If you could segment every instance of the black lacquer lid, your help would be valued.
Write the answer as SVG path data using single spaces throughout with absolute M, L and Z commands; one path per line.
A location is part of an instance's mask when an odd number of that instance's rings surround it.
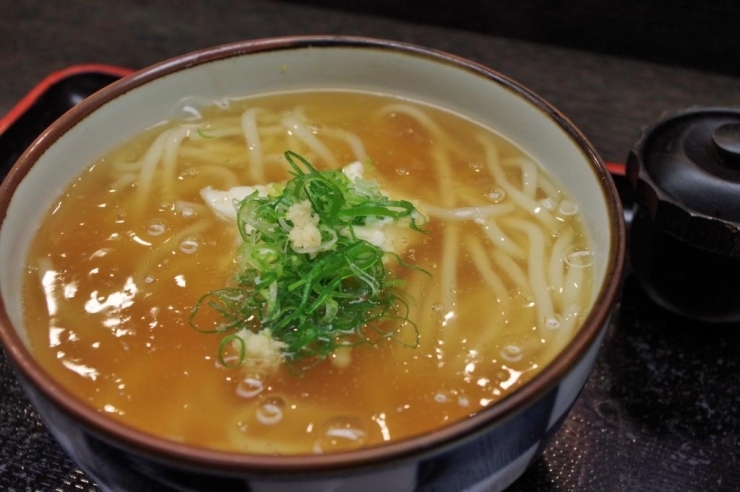
M 693 108 L 665 118 L 646 130 L 628 156 L 627 174 L 635 190 L 637 204 L 647 210 L 657 227 L 692 246 L 723 255 L 740 257 L 740 108 Z

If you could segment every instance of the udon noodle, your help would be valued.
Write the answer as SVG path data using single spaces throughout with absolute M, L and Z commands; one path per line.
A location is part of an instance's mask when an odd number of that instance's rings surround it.
M 42 223 L 29 255 L 24 287 L 26 323 L 33 348 L 43 365 L 70 391 L 101 412 L 147 432 L 204 447 L 250 453 L 326 453 L 358 448 L 416 435 L 476 413 L 516 390 L 550 362 L 573 336 L 591 304 L 591 252 L 575 204 L 541 166 L 520 149 L 490 129 L 440 108 L 371 93 L 314 91 L 223 101 L 206 106 L 182 103 L 181 116 L 151 129 L 101 158 L 68 187 Z M 388 196 L 411 201 L 426 218 L 427 235 L 410 231 L 397 239 L 398 255 L 426 272 L 387 264 L 402 280 L 419 343 L 397 343 L 392 339 L 336 351 L 328 359 L 300 374 L 282 366 L 275 370 L 223 367 L 217 357 L 219 338 L 192 330 L 187 321 L 195 303 L 205 293 L 228 285 L 235 272 L 236 227 L 216 215 L 200 197 L 205 186 L 224 191 L 239 186 L 284 182 L 289 177 L 285 151 L 297 152 L 319 169 L 337 169 L 359 160 Z M 401 341 L 414 336 L 401 326 L 395 337 Z

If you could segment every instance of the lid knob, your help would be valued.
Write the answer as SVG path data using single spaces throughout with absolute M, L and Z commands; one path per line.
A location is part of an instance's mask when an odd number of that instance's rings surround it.
M 720 157 L 723 162 L 728 165 L 736 166 L 740 166 L 740 122 L 732 122 L 722 124 L 715 129 L 712 135 L 712 142 Z

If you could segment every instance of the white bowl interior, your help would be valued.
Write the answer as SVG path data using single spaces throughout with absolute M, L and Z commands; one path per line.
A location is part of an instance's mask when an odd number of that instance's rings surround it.
M 416 53 L 368 47 L 333 46 L 296 48 L 234 56 L 182 69 L 135 88 L 106 103 L 50 145 L 17 188 L 0 231 L 0 291 L 9 317 L 21 337 L 25 339 L 20 285 L 28 248 L 39 222 L 67 183 L 106 151 L 171 116 L 184 98 L 202 98 L 213 101 L 225 98 L 309 88 L 367 90 L 392 94 L 434 104 L 455 111 L 496 130 L 525 149 L 557 178 L 580 207 L 595 254 L 594 290 L 600 289 L 607 269 L 610 241 L 608 209 L 602 186 L 589 158 L 554 120 L 520 94 L 472 69 L 464 70 L 449 62 Z

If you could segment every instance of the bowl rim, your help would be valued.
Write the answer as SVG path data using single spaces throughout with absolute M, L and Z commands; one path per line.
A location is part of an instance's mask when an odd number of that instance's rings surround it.
M 519 389 L 473 416 L 455 422 L 430 432 L 358 450 L 333 454 L 273 456 L 222 451 L 180 443 L 150 434 L 109 418 L 78 400 L 51 377 L 33 357 L 11 324 L 2 299 L 0 299 L 0 339 L 10 360 L 32 386 L 59 409 L 100 438 L 121 447 L 173 464 L 240 475 L 248 474 L 267 475 L 279 472 L 283 475 L 303 475 L 399 464 L 441 452 L 468 441 L 521 412 L 552 388 L 583 358 L 607 323 L 618 295 L 625 259 L 625 229 L 622 209 L 616 189 L 602 160 L 592 145 L 570 120 L 537 94 L 495 70 L 453 54 L 409 43 L 357 36 L 288 36 L 239 41 L 198 50 L 168 59 L 130 74 L 90 96 L 71 109 L 45 130 L 18 159 L 0 186 L 0 223 L 5 219 L 12 194 L 37 160 L 55 142 L 79 122 L 101 106 L 135 88 L 167 75 L 209 62 L 252 54 L 300 48 L 351 48 L 388 50 L 452 66 L 484 77 L 524 98 L 557 124 L 588 159 L 601 187 L 610 220 L 609 253 L 604 281 L 595 297 L 593 307 L 577 334 L 552 362 Z

